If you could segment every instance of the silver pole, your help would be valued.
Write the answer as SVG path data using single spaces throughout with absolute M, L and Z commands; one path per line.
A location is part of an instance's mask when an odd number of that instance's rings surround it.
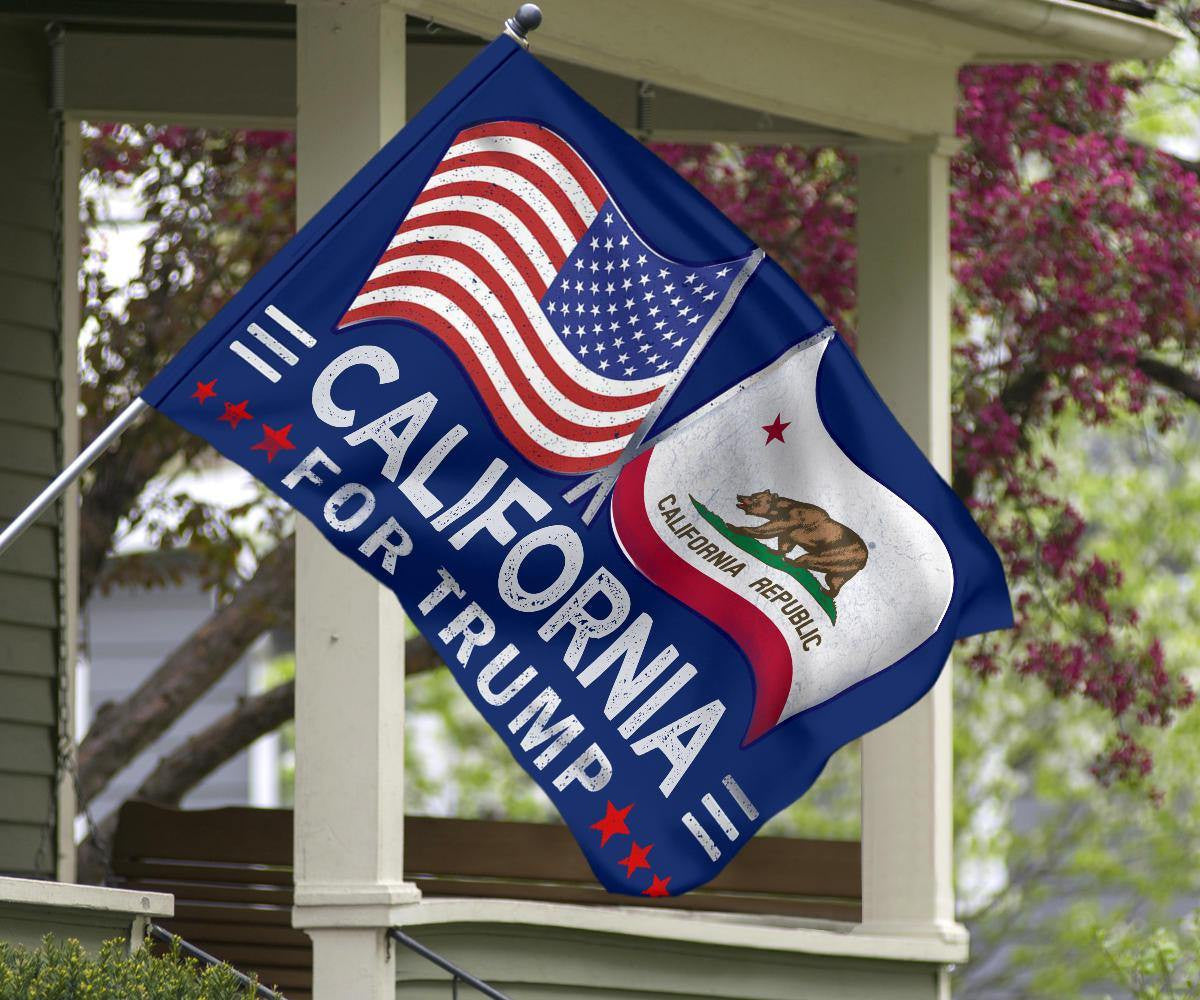
M 139 396 L 123 410 L 120 415 L 49 484 L 0 534 L 0 555 L 51 506 L 88 467 L 134 423 L 149 406 Z

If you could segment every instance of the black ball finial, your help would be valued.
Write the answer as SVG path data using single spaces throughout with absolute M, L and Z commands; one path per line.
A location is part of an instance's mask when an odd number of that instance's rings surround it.
M 542 23 L 542 12 L 536 4 L 530 3 L 523 3 L 517 10 L 513 16 L 506 20 L 504 27 L 507 32 L 523 45 L 528 45 L 528 33 L 536 29 Z
M 514 16 L 514 20 L 525 33 L 537 29 L 542 21 L 542 12 L 536 4 L 530 3 L 524 3 L 519 7 Z

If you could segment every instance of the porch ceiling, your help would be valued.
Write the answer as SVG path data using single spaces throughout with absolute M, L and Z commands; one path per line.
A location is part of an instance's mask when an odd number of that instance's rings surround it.
M 296 69 L 294 39 L 274 33 L 173 31 L 67 22 L 61 37 L 61 74 L 56 92 L 62 108 L 72 116 L 92 120 L 144 120 L 190 124 L 291 128 L 296 114 Z M 811 146 L 849 143 L 853 134 L 659 86 L 641 88 L 638 81 L 552 58 L 543 59 L 556 73 L 614 121 L 631 132 L 664 141 L 703 142 L 718 140 L 749 143 L 784 142 Z M 474 57 L 485 43 L 473 36 L 410 18 L 406 65 L 406 101 L 410 118 Z
M 1101 60 L 1157 57 L 1169 52 L 1177 38 L 1157 21 L 1073 0 L 778 0 L 657 0 L 652 4 L 629 0 L 557 5 L 547 0 L 546 20 L 535 38 L 538 53 L 636 79 L 648 79 L 684 91 L 775 114 L 888 140 L 953 134 L 955 70 L 965 63 L 987 61 Z M 512 0 L 415 0 L 415 11 L 436 21 L 475 33 L 486 33 L 509 9 Z
M 1166 54 L 1179 38 L 1155 19 L 1154 8 L 1141 0 L 859 0 L 840 0 L 835 5 L 821 0 L 745 0 L 737 6 L 738 18 L 820 31 L 824 25 L 839 25 L 839 33 L 884 35 L 890 44 L 965 54 L 968 61 L 1011 59 L 1071 58 L 1088 59 L 1154 58 Z M 293 0 L 7 0 L 1 13 L 33 16 L 52 20 L 115 24 L 274 29 L 293 32 L 295 18 Z M 415 8 L 458 13 L 445 23 L 468 21 L 490 35 L 496 16 L 508 14 L 509 2 L 416 0 Z M 688 0 L 685 5 L 726 14 L 730 5 L 718 0 Z M 579 11 L 545 0 L 548 15 L 574 17 Z M 628 22 L 613 16 L 627 30 L 641 21 Z M 896 8 L 890 15 L 883 7 Z
M 963 63 L 985 61 L 1151 58 L 1167 53 L 1177 38 L 1154 19 L 1123 12 L 1138 9 L 1130 0 L 855 0 L 745 0 L 735 5 L 723 0 L 604 0 L 544 0 L 546 19 L 535 38 L 535 51 L 603 110 L 632 131 L 652 126 L 656 137 L 679 140 L 717 138 L 745 141 L 839 142 L 854 136 L 895 141 L 954 135 L 955 71 Z M 190 36 L 191 42 L 172 41 L 170 49 L 198 48 L 197 37 L 289 42 L 294 32 L 295 7 L 281 0 L 12 0 L 4 12 L 125 37 L 126 59 L 107 61 L 108 73 L 88 73 L 86 108 L 144 113 L 222 114 L 224 108 L 191 108 L 201 77 L 184 81 L 180 101 L 164 104 L 162 76 L 143 88 L 135 38 L 145 32 Z M 465 62 L 476 39 L 493 37 L 515 0 L 396 0 L 415 17 L 409 35 L 411 93 L 419 104 L 449 77 L 441 68 Z M 249 120 L 291 118 L 290 71 L 268 85 L 266 61 L 254 69 L 243 59 L 204 62 L 237 76 L 250 72 L 262 85 L 212 86 L 240 94 L 239 109 Z M 657 96 L 643 108 L 653 119 L 638 121 L 637 81 L 654 84 Z M 121 102 L 100 101 L 96 88 L 115 75 L 125 96 Z M 259 91 L 267 95 L 259 109 L 245 106 Z M 447 27 L 435 34 L 418 19 Z M 171 58 L 169 64 L 183 69 L 188 63 Z M 275 54 L 287 61 L 286 45 Z M 454 56 L 440 45 L 455 44 Z M 160 106 L 146 105 L 153 93 Z

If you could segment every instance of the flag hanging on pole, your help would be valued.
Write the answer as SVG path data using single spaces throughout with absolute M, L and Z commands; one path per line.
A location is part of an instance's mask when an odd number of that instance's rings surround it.
M 487 48 L 339 192 L 149 385 L 142 398 L 245 468 L 311 520 L 340 551 L 394 591 L 472 701 L 561 812 L 600 881 L 615 893 L 673 896 L 709 881 L 766 820 L 806 791 L 836 749 L 901 712 L 932 687 L 954 639 L 1012 623 L 1000 562 L 963 507 L 881 402 L 844 342 L 785 274 L 694 190 L 505 36 Z

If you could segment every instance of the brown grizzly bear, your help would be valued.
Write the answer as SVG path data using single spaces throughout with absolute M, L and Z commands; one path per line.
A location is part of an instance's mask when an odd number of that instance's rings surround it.
M 826 576 L 825 594 L 833 600 L 850 579 L 866 566 L 869 551 L 860 536 L 847 526 L 832 519 L 825 510 L 812 504 L 782 497 L 773 492 L 764 490 L 750 495 L 738 495 L 737 506 L 746 514 L 768 519 L 766 523 L 756 527 L 729 525 L 739 534 L 765 541 L 775 540 L 779 555 L 795 566 Z M 787 554 L 796 547 L 803 548 L 804 554 L 794 559 Z

